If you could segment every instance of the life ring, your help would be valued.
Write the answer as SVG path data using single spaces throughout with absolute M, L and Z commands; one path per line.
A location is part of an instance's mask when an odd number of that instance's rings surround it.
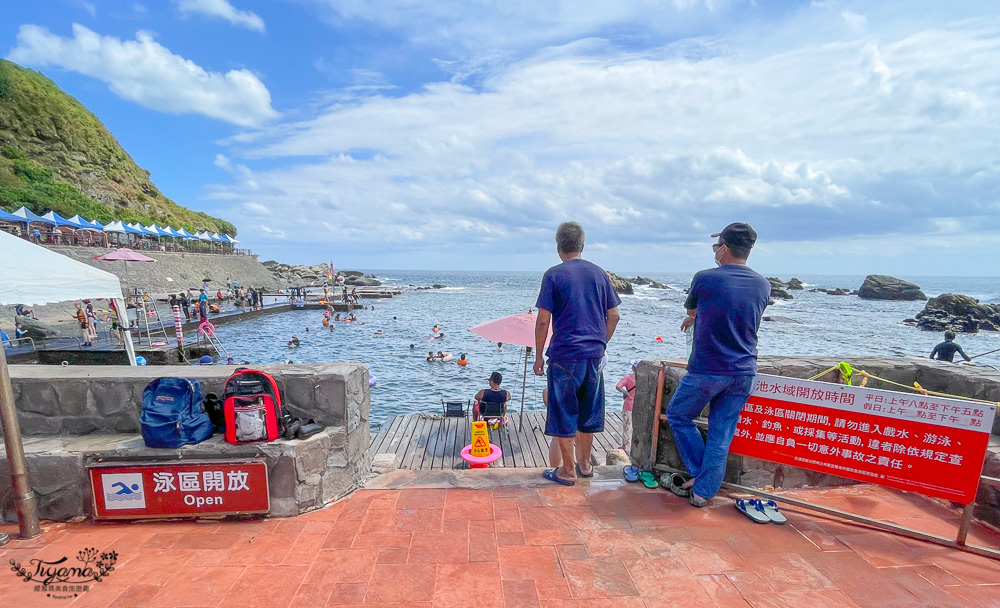
M 444 355 L 444 357 L 439 359 L 440 361 L 445 362 L 451 361 L 454 357 L 450 354 L 446 354 L 448 355 Z
M 489 445 L 491 451 L 489 455 L 482 457 L 472 456 L 471 451 L 472 447 L 471 444 L 464 447 L 461 452 L 461 457 L 473 468 L 484 468 L 502 457 L 502 451 L 500 447 L 491 443 Z

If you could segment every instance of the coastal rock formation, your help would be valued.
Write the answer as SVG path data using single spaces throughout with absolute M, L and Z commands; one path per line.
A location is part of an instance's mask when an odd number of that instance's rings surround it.
M 786 288 L 790 290 L 803 290 L 804 288 L 802 282 L 798 278 L 792 277 L 788 282 Z
M 25 336 L 36 340 L 40 340 L 59 336 L 60 332 L 55 328 L 29 316 L 15 316 L 15 325 L 20 327 L 27 332 Z
M 774 277 L 768 277 L 767 279 L 771 286 L 771 298 L 788 299 L 793 299 L 793 296 L 786 291 L 787 284 Z
M 320 284 L 326 279 L 329 266 L 326 262 L 309 266 L 284 264 L 271 260 L 263 262 L 264 267 L 272 274 L 276 282 L 283 286 L 303 286 L 313 283 Z M 365 275 L 361 271 L 346 270 L 339 273 L 346 277 L 346 285 L 357 287 L 380 286 L 381 282 L 376 279 L 374 275 Z
M 615 290 L 619 294 L 626 294 L 630 295 L 634 293 L 633 288 L 631 283 L 615 274 L 609 271 L 606 271 L 609 277 Z
M 858 291 L 852 291 L 847 288 L 837 288 L 833 289 L 821 288 L 815 288 L 808 291 L 811 293 L 825 293 L 829 295 L 839 296 L 848 295 L 856 295 Z
M 868 275 L 860 289 L 858 294 L 861 299 L 886 300 L 927 300 L 926 296 L 917 285 L 897 278 L 885 275 Z
M 667 289 L 666 285 L 660 283 L 651 279 L 639 276 L 632 279 L 625 279 L 630 283 L 635 285 L 648 286 L 655 289 Z
M 381 281 L 371 277 L 361 276 L 354 276 L 346 279 L 346 285 L 350 286 L 375 287 L 381 285 Z
M 784 323 L 795 324 L 801 324 L 801 322 L 797 320 L 788 317 L 780 316 L 765 316 L 761 319 L 766 322 Z
M 916 326 L 922 329 L 930 331 L 944 331 L 948 330 L 965 333 L 973 333 L 980 330 L 995 331 L 1000 331 L 1000 305 L 994 304 L 980 304 L 978 300 L 965 295 L 955 294 L 944 294 L 929 300 L 922 311 L 916 315 Z

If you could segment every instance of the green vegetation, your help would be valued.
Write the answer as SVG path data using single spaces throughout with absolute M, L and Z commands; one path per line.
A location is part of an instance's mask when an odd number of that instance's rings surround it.
M 228 222 L 182 207 L 163 195 L 149 179 L 149 173 L 137 165 L 95 116 L 42 74 L 0 59 L 0 207 L 12 211 L 23 205 L 38 214 L 51 210 L 65 217 L 76 215 L 106 223 L 115 220 L 182 227 L 190 231 L 207 230 L 236 235 L 236 228 Z

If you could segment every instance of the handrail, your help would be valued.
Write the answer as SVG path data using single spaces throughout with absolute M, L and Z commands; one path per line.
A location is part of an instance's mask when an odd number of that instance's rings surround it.
M 9 338 L 5 342 L 11 344 L 10 348 L 15 348 L 15 343 L 22 342 L 29 342 L 33 353 L 37 350 L 33 339 L 29 337 L 23 337 L 21 338 Z

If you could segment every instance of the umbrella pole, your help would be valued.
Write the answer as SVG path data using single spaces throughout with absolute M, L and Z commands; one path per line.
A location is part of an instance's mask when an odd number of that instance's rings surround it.
M 525 399 L 526 385 L 526 376 L 528 361 L 532 348 L 533 347 L 526 347 L 525 356 L 524 369 L 522 381 L 522 393 L 519 425 L 523 430 L 523 415 Z
M 16 414 L 13 392 L 4 351 L 0 347 L 0 421 L 11 478 L 11 485 L 14 495 L 15 508 L 19 525 L 19 534 L 22 539 L 29 539 L 41 534 L 37 510 L 37 499 L 28 481 L 26 464 L 19 425 Z

